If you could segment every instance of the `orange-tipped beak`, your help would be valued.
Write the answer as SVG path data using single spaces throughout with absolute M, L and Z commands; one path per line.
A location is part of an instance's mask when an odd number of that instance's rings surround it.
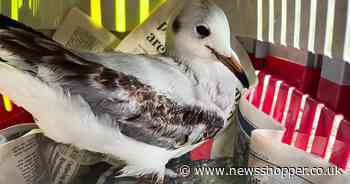
M 222 55 L 219 53 L 214 49 L 208 46 L 206 47 L 215 55 L 217 59 L 225 65 L 240 81 L 245 88 L 249 88 L 249 81 L 242 67 L 233 57 L 229 57 Z

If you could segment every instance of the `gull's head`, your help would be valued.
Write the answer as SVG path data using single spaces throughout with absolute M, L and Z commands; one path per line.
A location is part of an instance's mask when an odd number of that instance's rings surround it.
M 244 87 L 248 87 L 249 85 L 248 79 L 241 65 L 237 59 L 235 54 L 231 47 L 230 40 L 230 30 L 228 21 L 226 16 L 222 10 L 212 2 L 209 0 L 189 0 L 173 15 L 169 22 L 167 37 L 167 44 L 169 55 L 174 56 L 188 64 L 192 62 L 200 62 L 204 63 L 213 62 L 220 62 L 224 65 L 240 80 Z

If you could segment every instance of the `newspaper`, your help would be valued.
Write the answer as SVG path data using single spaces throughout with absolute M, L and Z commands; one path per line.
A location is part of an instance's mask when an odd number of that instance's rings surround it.
M 115 50 L 118 51 L 136 54 L 148 54 L 152 55 L 161 54 L 166 52 L 165 39 L 166 32 L 167 28 L 167 22 L 170 15 L 175 11 L 176 7 L 183 0 L 168 0 L 164 5 L 155 10 L 151 16 L 142 24 L 137 27 L 125 38 L 123 40 L 118 46 Z
M 84 184 L 94 184 L 99 180 L 103 180 L 109 174 L 114 174 L 109 172 L 110 168 L 117 169 L 124 165 L 124 163 L 108 155 L 81 150 L 73 146 L 66 145 L 57 143 L 46 137 L 42 133 L 35 124 L 20 124 L 0 131 L 0 136 L 7 140 L 0 143 L 0 183 L 3 184 L 7 183 L 14 184 Z
M 66 17 L 53 36 L 54 40 L 62 44 L 67 48 L 83 52 L 100 52 L 110 50 L 116 46 L 120 41 L 116 36 L 101 26 L 96 24 L 91 20 L 89 16 L 77 8 L 72 8 Z
M 32 124 L 24 124 L 22 125 L 17 125 L 4 130 L 1 130 L 0 133 L 7 141 L 0 145 L 0 183 L 5 184 L 5 183 L 18 184 L 34 184 L 49 183 L 49 180 L 44 160 L 40 157 L 39 148 L 39 136 L 38 132 L 28 132 L 36 126 Z M 24 134 L 24 136 L 20 136 Z
M 255 172 L 249 179 L 249 184 L 285 184 L 289 183 L 298 184 L 328 184 L 332 183 L 339 184 L 343 184 L 350 183 L 350 176 L 335 166 L 329 163 L 325 160 L 314 155 L 292 147 L 286 144 L 280 143 L 283 135 L 283 131 L 261 129 L 253 131 L 250 144 L 249 165 L 250 168 L 269 168 L 269 173 L 260 173 Z

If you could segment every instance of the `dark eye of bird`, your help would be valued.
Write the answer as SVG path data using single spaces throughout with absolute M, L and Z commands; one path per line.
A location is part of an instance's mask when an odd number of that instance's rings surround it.
M 196 25 L 196 31 L 200 36 L 202 39 L 207 37 L 210 36 L 210 31 L 206 26 L 202 25 L 198 25 L 197 27 Z

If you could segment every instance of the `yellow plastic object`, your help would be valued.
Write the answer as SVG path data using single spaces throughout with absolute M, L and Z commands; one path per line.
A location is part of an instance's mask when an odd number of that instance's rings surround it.
M 119 32 L 125 32 L 126 30 L 126 0 L 115 0 L 115 30 Z
M 144 21 L 148 18 L 150 10 L 150 1 L 148 0 L 140 0 L 140 23 L 144 23 L 142 22 Z
M 19 20 L 19 10 L 23 4 L 23 0 L 12 0 L 11 3 L 11 18 L 15 20 Z
M 90 0 L 90 15 L 93 22 L 98 26 L 102 26 L 102 22 L 101 9 L 101 0 Z
M 36 16 L 38 11 L 39 5 L 39 0 L 29 0 L 29 6 L 31 10 L 32 8 L 32 12 L 33 16 Z
M 4 107 L 6 111 L 11 112 L 13 108 L 12 104 L 10 100 L 7 96 L 3 95 L 2 95 L 4 106 Z

